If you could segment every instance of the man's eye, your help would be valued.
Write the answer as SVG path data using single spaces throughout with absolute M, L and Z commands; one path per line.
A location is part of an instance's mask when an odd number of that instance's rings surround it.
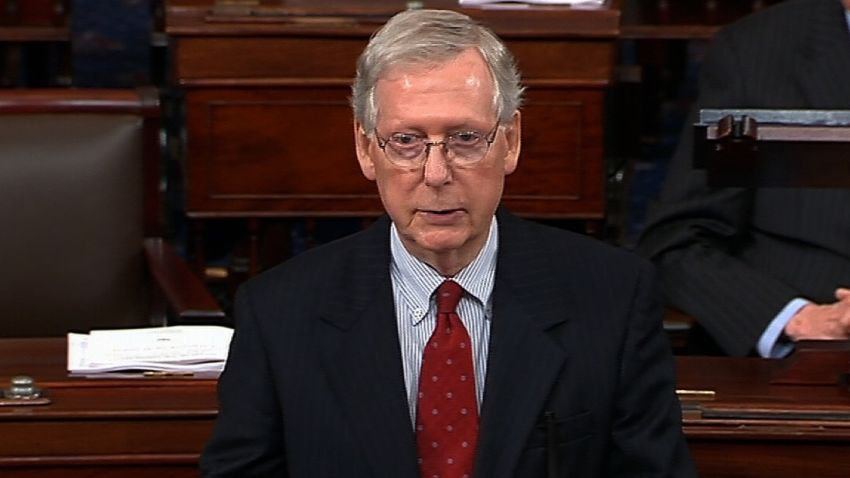
M 481 140 L 481 135 L 476 132 L 460 132 L 452 135 L 452 139 L 457 143 L 463 145 L 471 145 L 476 143 Z
M 409 146 L 418 144 L 422 140 L 418 136 L 410 134 L 395 134 L 391 137 L 391 141 L 395 144 L 401 146 Z

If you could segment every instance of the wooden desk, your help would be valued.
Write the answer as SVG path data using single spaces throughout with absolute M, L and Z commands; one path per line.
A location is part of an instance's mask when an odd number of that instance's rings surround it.
M 65 338 L 45 339 L 0 339 L 0 387 L 7 388 L 11 376 L 25 374 L 32 376 L 40 386 L 49 390 L 51 405 L 23 407 L 0 407 L 0 476 L 29 477 L 82 477 L 125 478 L 148 477 L 169 478 L 198 477 L 197 462 L 200 451 L 210 433 L 216 412 L 215 380 L 179 379 L 70 379 L 65 374 Z
M 0 476 L 31 477 L 197 477 L 197 458 L 210 432 L 216 412 L 215 383 L 210 380 L 182 379 L 71 379 L 65 376 L 65 339 L 0 339 L 0 383 L 5 388 L 10 376 L 27 373 L 50 391 L 51 405 L 13 408 L 0 407 Z M 769 385 L 769 380 L 782 362 L 757 359 L 678 357 L 679 388 L 715 390 L 714 401 L 685 402 L 684 429 L 702 477 L 758 478 L 845 477 L 850 467 L 850 393 L 846 388 Z
M 847 387 L 829 386 L 769 385 L 771 378 L 784 365 L 783 361 L 746 358 L 678 357 L 678 387 L 688 389 L 705 389 L 717 391 L 715 400 L 684 404 L 684 429 L 701 477 L 719 478 L 846 477 L 850 468 L 850 392 Z
M 406 8 L 403 0 L 375 0 L 356 2 L 341 0 L 263 0 L 247 6 L 216 6 L 214 0 L 170 0 L 167 4 L 166 31 L 174 47 L 175 80 L 185 93 L 187 126 L 186 209 L 190 218 L 234 217 L 373 216 L 383 211 L 373 184 L 362 178 L 355 156 L 348 99 L 356 60 L 372 33 L 393 14 Z M 464 9 L 466 13 L 497 31 L 517 57 L 528 91 L 523 113 L 523 152 L 518 172 L 508 178 L 504 204 L 518 214 L 542 218 L 569 218 L 599 221 L 604 217 L 603 106 L 605 91 L 611 82 L 619 24 L 618 0 L 611 0 L 607 7 L 589 10 L 545 7 L 512 10 Z M 431 0 L 424 2 L 427 8 L 459 8 L 455 0 Z

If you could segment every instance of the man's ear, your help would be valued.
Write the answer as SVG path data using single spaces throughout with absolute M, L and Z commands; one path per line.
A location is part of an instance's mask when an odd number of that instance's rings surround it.
M 362 174 L 369 180 L 374 181 L 376 177 L 375 172 L 375 167 L 373 159 L 370 153 L 370 149 L 371 139 L 368 133 L 364 129 L 360 121 L 354 120 L 354 134 L 356 154 Z
M 517 166 L 521 147 L 521 115 L 519 111 L 515 111 L 511 123 L 505 126 L 505 135 L 507 148 L 504 161 L 504 169 L 505 175 L 509 175 L 515 171 Z

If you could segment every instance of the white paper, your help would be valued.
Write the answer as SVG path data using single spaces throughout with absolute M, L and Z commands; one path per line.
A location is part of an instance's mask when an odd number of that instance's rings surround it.
M 220 372 L 225 364 L 233 329 L 217 326 L 174 326 L 149 328 L 114 330 L 97 330 L 87 334 L 68 333 L 68 371 L 72 373 L 92 373 L 133 370 L 194 373 L 207 372 Z
M 541 5 L 552 5 L 581 6 L 599 6 L 604 4 L 606 0 L 459 0 L 459 5 L 465 6 L 505 5 L 514 4 Z

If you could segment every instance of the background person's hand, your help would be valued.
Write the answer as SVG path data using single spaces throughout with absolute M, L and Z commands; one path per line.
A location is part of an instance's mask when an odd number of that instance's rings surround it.
M 850 289 L 840 288 L 835 291 L 836 302 L 829 304 L 809 304 L 802 308 L 788 323 L 785 328 L 785 334 L 794 341 L 803 340 L 838 340 L 850 338 Z

